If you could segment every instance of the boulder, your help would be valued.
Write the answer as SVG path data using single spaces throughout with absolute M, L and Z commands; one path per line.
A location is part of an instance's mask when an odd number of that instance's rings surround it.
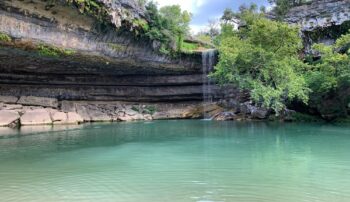
M 0 102 L 11 104 L 13 104 L 17 103 L 18 99 L 17 97 L 13 96 L 0 96 Z
M 141 114 L 137 114 L 131 117 L 135 120 L 144 120 L 145 119 L 143 115 Z
M 268 118 L 269 112 L 270 111 L 264 108 L 253 107 L 251 112 L 252 118 L 257 119 L 264 119 Z
M 54 98 L 39 97 L 31 96 L 21 96 L 17 103 L 19 104 L 35 106 L 40 106 L 47 107 L 58 108 L 58 100 Z
M 234 112 L 223 112 L 216 114 L 213 118 L 213 120 L 222 121 L 226 121 L 233 120 L 237 117 L 236 116 Z
M 281 115 L 281 118 L 285 121 L 294 121 L 294 116 L 296 113 L 296 111 L 287 109 L 283 109 L 285 110 L 282 110 L 280 117 Z
M 119 122 L 120 121 L 124 121 L 129 122 L 127 121 L 132 121 L 135 119 L 131 116 L 126 114 L 123 116 L 118 117 Z
M 20 118 L 20 116 L 18 112 L 10 110 L 0 110 L 0 126 L 9 126 L 15 122 Z
M 67 120 L 67 115 L 66 113 L 57 111 L 58 112 L 55 112 L 51 113 L 51 117 L 53 122 L 55 123 L 53 124 L 59 124 L 63 123 L 62 124 L 66 122 Z
M 98 110 L 89 110 L 88 113 L 90 117 L 90 120 L 94 122 L 109 122 L 113 120 L 113 118 L 106 113 L 103 112 Z
M 45 125 L 52 124 L 52 120 L 51 119 L 50 114 L 47 110 L 43 109 L 36 109 L 32 110 L 29 110 L 24 113 L 20 119 L 21 125 Z
M 149 120 L 153 120 L 153 119 L 152 115 L 148 114 L 145 114 L 144 116 L 144 120 L 151 121 Z
M 66 123 L 69 124 L 76 124 L 83 123 L 84 121 L 84 120 L 80 115 L 75 112 L 68 112 L 67 114 L 67 118 Z
M 253 109 L 252 110 L 253 106 L 249 103 L 251 102 L 246 102 L 240 105 L 240 110 L 239 108 L 240 113 L 244 115 L 248 115 L 251 114 Z
M 128 106 L 125 108 L 125 114 L 130 115 L 128 116 L 133 116 L 139 113 L 139 112 L 134 110 L 138 109 L 136 107 Z

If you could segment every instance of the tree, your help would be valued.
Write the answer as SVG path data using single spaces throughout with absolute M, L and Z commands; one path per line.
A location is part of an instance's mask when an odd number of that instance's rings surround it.
M 232 9 L 228 8 L 226 8 L 222 17 L 221 16 L 221 20 L 225 22 L 226 23 L 227 23 L 233 20 L 235 16 L 235 14 Z
M 324 95 L 334 92 L 341 88 L 345 86 L 350 87 L 350 59 L 349 55 L 350 53 L 348 50 L 350 43 L 350 34 L 346 34 L 337 40 L 335 44 L 331 46 L 327 46 L 323 44 L 315 44 L 312 49 L 316 51 L 320 54 L 321 58 L 316 61 L 311 63 L 311 68 L 307 69 L 304 73 L 307 81 L 309 85 L 313 92 L 313 99 L 320 101 Z M 338 51 L 340 50 L 344 51 L 343 53 Z
M 181 51 L 182 44 L 185 36 L 189 31 L 189 24 L 191 20 L 192 15 L 188 12 L 186 11 L 182 11 L 180 5 L 174 5 L 170 6 L 167 6 L 160 8 L 160 12 L 161 16 L 165 18 L 167 23 L 169 23 L 167 26 L 170 30 L 173 34 L 174 33 L 177 39 L 177 47 L 178 51 Z
M 150 19 L 149 28 L 145 34 L 152 40 L 157 41 L 161 43 L 161 47 L 159 48 L 162 53 L 168 54 L 174 51 L 181 51 L 182 44 L 185 36 L 189 31 L 189 24 L 191 20 L 192 14 L 186 11 L 182 11 L 180 5 L 167 6 L 163 7 L 158 10 L 157 5 L 151 1 L 146 5 L 147 13 Z
M 294 99 L 300 100 L 307 104 L 309 90 L 303 77 L 298 71 L 305 65 L 298 57 L 298 53 L 302 45 L 298 28 L 290 26 L 284 23 L 276 22 L 264 18 L 260 15 L 249 11 L 244 11 L 240 17 L 246 22 L 245 28 L 229 33 L 228 31 L 221 39 L 219 47 L 220 58 L 213 76 L 221 84 L 233 83 L 243 89 L 247 89 L 251 91 L 251 96 L 256 105 L 262 106 L 273 109 L 277 113 L 284 108 L 286 103 Z

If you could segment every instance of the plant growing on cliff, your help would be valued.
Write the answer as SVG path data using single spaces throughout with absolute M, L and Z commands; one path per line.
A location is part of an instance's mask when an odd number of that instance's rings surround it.
M 212 76 L 221 84 L 232 83 L 237 85 L 243 89 L 247 89 L 251 91 L 251 96 L 256 105 L 274 109 L 277 113 L 284 108 L 286 103 L 294 99 L 298 99 L 307 104 L 309 90 L 304 79 L 299 70 L 304 66 L 303 62 L 298 58 L 298 53 L 302 46 L 298 28 L 290 26 L 284 23 L 272 21 L 264 18 L 260 15 L 247 10 L 242 13 L 241 18 L 245 21 L 246 25 L 237 31 L 224 32 L 220 39 L 219 47 L 220 59 L 215 72 Z
M 8 35 L 4 33 L 1 33 L 0 31 L 0 41 L 5 42 L 11 42 L 11 37 Z
M 321 101 L 323 96 L 337 91 L 341 88 L 350 86 L 350 54 L 349 50 L 350 40 L 350 34 L 346 34 L 339 38 L 333 46 L 327 46 L 323 44 L 315 44 L 312 49 L 316 51 L 321 55 L 320 59 L 315 61 L 310 64 L 310 68 L 305 70 L 304 74 L 307 82 L 313 92 L 311 97 L 317 102 Z
M 148 24 L 148 28 L 145 32 L 145 36 L 159 43 L 158 48 L 162 53 L 168 54 L 176 52 L 181 51 L 182 44 L 185 37 L 189 30 L 189 23 L 191 19 L 191 14 L 186 11 L 182 11 L 180 5 L 166 6 L 158 10 L 157 5 L 152 1 L 147 4 L 146 8 L 150 21 Z
M 84 14 L 88 14 L 95 17 L 97 19 L 102 22 L 106 19 L 108 15 L 108 11 L 107 10 L 102 4 L 97 2 L 94 0 L 65 0 L 67 3 L 75 6 L 78 8 L 80 13 Z
M 53 57 L 67 56 L 71 55 L 75 53 L 74 51 L 60 48 L 51 46 L 49 46 L 41 44 L 37 48 L 37 50 L 40 56 Z

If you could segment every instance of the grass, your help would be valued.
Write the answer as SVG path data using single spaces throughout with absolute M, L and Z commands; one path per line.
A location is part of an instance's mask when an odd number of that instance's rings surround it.
M 181 51 L 185 53 L 191 53 L 199 48 L 199 45 L 194 43 L 183 42 L 182 44 Z
M 75 51 L 66 49 L 64 49 L 56 47 L 44 45 L 40 45 L 37 47 L 38 52 L 40 56 L 53 57 L 67 56 L 72 55 L 76 52 Z
M 0 31 L 0 41 L 3 42 L 11 42 L 11 40 L 12 40 L 10 36 L 4 33 L 1 33 Z

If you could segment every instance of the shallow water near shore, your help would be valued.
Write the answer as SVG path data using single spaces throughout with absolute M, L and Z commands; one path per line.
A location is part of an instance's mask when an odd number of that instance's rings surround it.
M 188 202 L 194 201 L 281 202 L 309 201 L 328 202 L 344 202 L 350 200 L 350 127 L 319 124 L 282 123 L 245 123 L 202 121 L 189 121 L 165 121 L 85 125 L 65 128 L 69 130 L 40 130 L 31 129 L 11 130 L 11 134 L 16 136 L 7 137 L 9 130 L 2 130 L 0 140 L 0 201 L 109 201 L 132 202 L 147 201 L 158 202 L 171 201 Z

